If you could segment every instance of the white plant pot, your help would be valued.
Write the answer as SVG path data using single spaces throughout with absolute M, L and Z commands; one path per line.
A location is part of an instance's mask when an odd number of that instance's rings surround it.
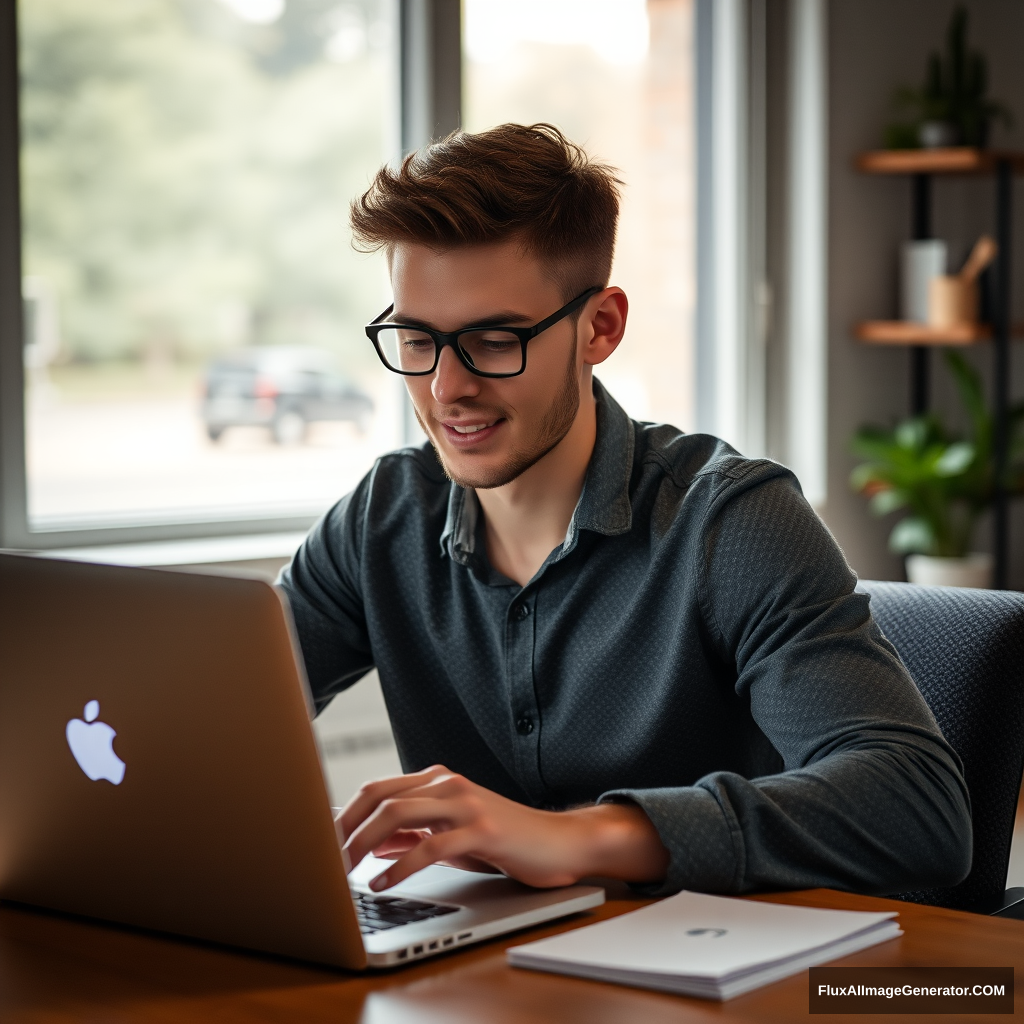
M 940 148 L 956 146 L 959 144 L 959 133 L 956 125 L 946 121 L 938 120 L 930 120 L 922 123 L 918 130 L 918 136 L 921 146 L 925 148 Z
M 986 553 L 972 553 L 962 558 L 927 556 L 920 554 L 911 554 L 906 557 L 906 569 L 909 582 L 924 585 L 990 589 L 992 583 L 993 561 L 991 555 Z

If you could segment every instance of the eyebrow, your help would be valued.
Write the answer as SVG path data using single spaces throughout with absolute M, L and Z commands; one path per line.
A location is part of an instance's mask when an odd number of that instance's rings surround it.
M 459 330 L 478 328 L 488 328 L 502 326 L 513 326 L 521 324 L 531 324 L 535 322 L 533 318 L 523 313 L 512 310 L 507 310 L 474 321 Z M 405 317 L 397 313 L 393 312 L 386 322 L 401 324 L 444 333 L 452 332 L 442 332 L 436 327 L 428 322 L 410 317 Z

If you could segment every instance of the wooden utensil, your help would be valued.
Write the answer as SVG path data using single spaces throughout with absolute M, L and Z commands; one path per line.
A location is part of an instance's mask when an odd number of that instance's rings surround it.
M 959 274 L 939 276 L 932 279 L 929 286 L 928 321 L 930 326 L 941 329 L 967 324 L 975 324 L 978 319 L 978 277 L 997 255 L 998 249 L 997 244 L 991 236 L 983 235 L 977 241 Z

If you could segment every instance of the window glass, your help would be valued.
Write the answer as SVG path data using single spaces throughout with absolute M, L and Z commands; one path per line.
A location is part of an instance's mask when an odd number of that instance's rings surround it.
M 34 529 L 318 513 L 353 486 L 379 452 L 400 443 L 400 389 L 378 362 L 361 329 L 389 301 L 382 263 L 351 250 L 346 208 L 392 147 L 392 31 L 381 0 L 20 0 L 20 33 L 27 458 L 30 521 Z
M 465 125 L 471 132 L 504 122 L 552 122 L 594 156 L 616 167 L 625 186 L 612 282 L 624 288 L 631 303 L 626 336 L 618 351 L 596 373 L 632 416 L 671 422 L 684 429 L 693 428 L 692 320 L 694 299 L 693 236 L 694 216 L 692 0 L 465 0 Z

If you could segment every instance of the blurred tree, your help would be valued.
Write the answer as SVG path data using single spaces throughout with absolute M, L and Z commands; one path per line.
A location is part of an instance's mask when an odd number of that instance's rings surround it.
M 372 357 L 359 326 L 378 311 L 367 307 L 367 296 L 378 290 L 379 268 L 350 251 L 346 206 L 383 159 L 385 62 L 372 46 L 377 0 L 341 6 L 318 0 L 294 0 L 274 26 L 248 25 L 217 0 L 24 0 L 20 4 L 23 231 L 25 273 L 48 279 L 58 296 L 64 359 L 93 360 L 201 355 L 224 345 L 246 341 L 325 345 L 359 359 Z M 348 33 L 344 47 L 334 40 L 338 24 Z

